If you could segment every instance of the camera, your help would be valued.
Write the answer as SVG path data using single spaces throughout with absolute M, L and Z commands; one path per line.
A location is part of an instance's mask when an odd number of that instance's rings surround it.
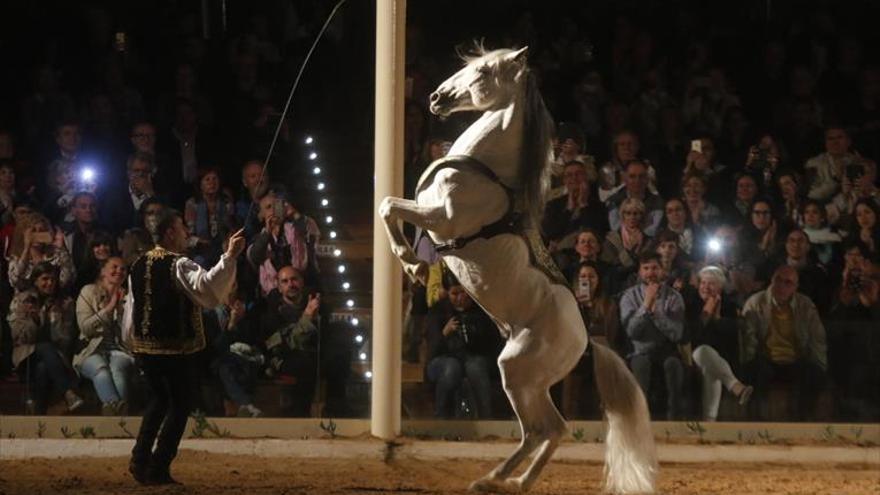
M 845 174 L 847 179 L 851 182 L 855 182 L 863 177 L 865 173 L 865 167 L 860 163 L 855 163 L 853 164 L 848 164 L 845 168 Z
M 860 270 L 851 270 L 846 285 L 847 289 L 855 291 L 861 290 L 862 286 L 862 274 Z

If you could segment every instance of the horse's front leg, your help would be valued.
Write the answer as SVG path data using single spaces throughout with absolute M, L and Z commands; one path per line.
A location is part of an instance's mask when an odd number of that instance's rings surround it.
M 419 205 L 416 201 L 392 197 L 385 197 L 379 207 L 379 214 L 383 221 L 392 251 L 400 260 L 406 273 L 414 281 L 419 280 L 422 284 L 427 284 L 428 267 L 427 263 L 419 259 L 398 225 L 399 220 L 404 220 L 417 226 L 427 229 L 429 224 L 436 224 L 439 216 L 445 214 L 445 208 Z

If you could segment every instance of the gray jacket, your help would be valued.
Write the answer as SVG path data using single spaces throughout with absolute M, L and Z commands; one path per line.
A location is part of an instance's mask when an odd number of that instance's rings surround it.
M 647 354 L 673 346 L 682 339 L 684 327 L 684 305 L 682 296 L 675 289 L 661 284 L 657 294 L 653 312 L 648 312 L 644 307 L 645 284 L 640 283 L 624 292 L 620 301 L 621 323 L 633 345 L 633 355 Z

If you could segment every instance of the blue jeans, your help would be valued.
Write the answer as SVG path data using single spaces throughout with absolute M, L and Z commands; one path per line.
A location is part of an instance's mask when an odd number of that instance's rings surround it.
M 478 355 L 467 355 L 462 359 L 448 355 L 432 358 L 427 367 L 427 374 L 428 380 L 435 384 L 435 417 L 452 417 L 455 395 L 460 388 L 464 377 L 468 378 L 474 395 L 479 418 L 491 418 L 490 378 L 489 373 L 491 362 L 487 357 Z
M 682 411 L 682 399 L 684 380 L 684 366 L 678 355 L 671 352 L 657 352 L 648 354 L 635 355 L 630 358 L 629 362 L 632 372 L 650 403 L 650 390 L 652 378 L 652 371 L 661 368 L 665 382 L 667 395 L 667 420 L 678 420 Z
M 102 403 L 116 402 L 120 400 L 128 400 L 128 386 L 131 375 L 134 370 L 134 358 L 127 353 L 117 350 L 113 350 L 108 354 L 97 352 L 87 357 L 80 365 L 80 374 L 92 381 L 98 396 Z
M 72 371 L 61 356 L 56 346 L 49 342 L 40 342 L 35 345 L 34 352 L 18 365 L 18 372 L 27 384 L 30 399 L 36 400 L 38 406 L 38 410 L 42 411 L 47 401 L 51 386 L 58 392 L 62 393 L 75 387 L 76 382 Z
M 253 404 L 253 391 L 256 381 L 256 374 L 255 365 L 234 355 L 225 355 L 219 359 L 216 368 L 219 377 L 223 385 L 226 395 L 233 401 L 239 405 L 244 405 Z

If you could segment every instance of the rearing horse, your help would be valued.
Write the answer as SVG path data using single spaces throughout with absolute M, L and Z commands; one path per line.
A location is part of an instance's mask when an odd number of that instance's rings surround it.
M 387 196 L 379 206 L 392 249 L 410 277 L 424 281 L 428 266 L 418 259 L 400 229 L 399 219 L 423 228 L 436 244 L 447 266 L 477 303 L 493 318 L 507 342 L 498 359 L 503 386 L 521 426 L 521 443 L 510 457 L 470 486 L 472 490 L 517 492 L 529 489 L 567 432 L 565 421 L 551 400 L 549 388 L 567 375 L 581 359 L 588 345 L 587 332 L 574 296 L 550 262 L 537 233 L 546 189 L 553 124 L 526 63 L 526 49 L 485 51 L 480 48 L 477 56 L 465 58 L 466 66 L 441 84 L 431 96 L 430 112 L 442 116 L 461 111 L 477 111 L 483 114 L 453 144 L 447 157 L 432 164 L 420 179 L 415 201 Z M 655 451 L 646 400 L 622 360 L 607 348 L 595 344 L 591 348 L 596 383 L 607 417 L 605 488 L 614 493 L 653 493 L 656 468 Z M 517 466 L 536 450 L 536 455 L 521 476 L 512 475 Z

